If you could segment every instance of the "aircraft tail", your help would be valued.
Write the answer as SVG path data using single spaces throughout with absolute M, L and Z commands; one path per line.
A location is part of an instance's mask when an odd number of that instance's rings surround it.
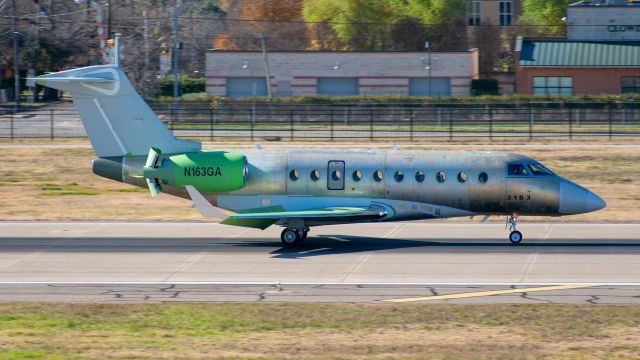
M 72 97 L 95 152 L 98 157 L 126 156 L 146 156 L 152 147 L 161 149 L 163 154 L 197 151 L 201 149 L 201 142 L 178 139 L 165 126 L 135 90 L 123 70 L 112 65 L 101 65 L 81 68 L 39 76 L 37 82 L 41 85 L 69 92 Z

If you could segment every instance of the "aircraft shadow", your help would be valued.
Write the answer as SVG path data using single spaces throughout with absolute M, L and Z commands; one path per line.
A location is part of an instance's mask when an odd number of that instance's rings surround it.
M 600 242 L 588 242 L 572 239 L 554 239 L 547 242 L 532 242 L 513 245 L 507 240 L 497 242 L 492 240 L 484 241 L 470 241 L 466 239 L 429 240 L 421 239 L 394 239 L 344 235 L 322 235 L 320 236 L 311 236 L 301 244 L 294 247 L 282 247 L 269 253 L 276 258 L 298 259 L 318 256 L 392 250 L 397 250 L 402 252 L 447 253 L 488 253 L 492 252 L 509 253 L 528 253 L 532 252 L 547 253 L 594 253 L 594 250 L 607 248 L 607 253 L 640 253 L 640 240 L 605 239 Z M 280 242 L 249 241 L 234 244 L 234 246 L 247 247 L 268 247 L 281 246 Z

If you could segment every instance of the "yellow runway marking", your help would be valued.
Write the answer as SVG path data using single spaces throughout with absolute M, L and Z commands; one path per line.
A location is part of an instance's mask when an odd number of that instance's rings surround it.
M 446 300 L 468 298 L 475 297 L 492 296 L 497 295 L 518 293 L 560 290 L 574 289 L 598 286 L 591 284 L 589 285 L 560 285 L 540 287 L 530 288 L 524 288 L 503 290 L 487 291 L 479 292 L 461 293 L 445 295 L 421 297 L 392 299 L 384 300 L 382 301 L 399 303 L 408 302 L 439 300 Z

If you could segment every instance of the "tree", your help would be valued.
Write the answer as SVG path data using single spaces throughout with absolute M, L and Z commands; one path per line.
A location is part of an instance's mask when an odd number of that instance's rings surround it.
M 566 22 L 562 19 L 565 19 L 567 14 L 567 6 L 576 0 L 523 0 L 523 13 L 519 20 L 522 25 L 533 25 L 531 31 L 537 35 L 564 35 L 566 32 Z
M 400 50 L 407 51 L 424 49 L 425 40 L 432 41 L 435 50 L 466 50 L 466 0 L 353 0 L 349 1 L 337 0 L 305 0 L 303 14 L 305 20 L 330 27 L 336 38 L 350 50 Z
M 271 50 L 304 50 L 307 44 L 306 33 L 306 27 L 301 17 L 302 7 L 302 0 L 239 0 L 227 10 L 229 20 L 225 22 L 225 31 L 216 38 L 214 47 L 229 50 L 261 50 L 261 37 L 265 36 L 267 48 Z

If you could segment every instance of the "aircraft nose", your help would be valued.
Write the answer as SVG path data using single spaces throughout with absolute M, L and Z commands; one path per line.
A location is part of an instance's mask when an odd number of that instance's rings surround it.
M 560 181 L 559 196 L 559 214 L 576 214 L 590 212 L 599 210 L 605 207 L 606 203 L 598 195 L 583 187 L 569 181 L 563 179 Z

